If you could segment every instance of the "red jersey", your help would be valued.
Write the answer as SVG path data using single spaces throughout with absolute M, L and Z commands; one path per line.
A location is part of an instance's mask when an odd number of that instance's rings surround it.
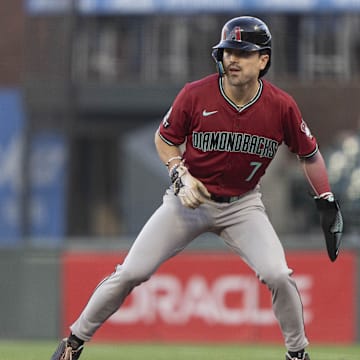
M 284 142 L 292 152 L 301 157 L 310 157 L 315 154 L 318 148 L 316 140 L 313 136 L 302 118 L 300 111 L 293 98 L 285 92 L 265 80 L 259 80 L 260 86 L 256 96 L 244 106 L 239 108 L 226 95 L 222 87 L 222 80 L 216 73 L 202 79 L 185 85 L 178 95 L 159 127 L 159 134 L 164 141 L 171 145 L 180 145 L 185 143 L 185 151 L 183 155 L 187 167 L 192 175 L 204 183 L 210 193 L 220 196 L 233 196 L 240 195 L 254 188 L 259 182 L 276 153 L 279 146 Z

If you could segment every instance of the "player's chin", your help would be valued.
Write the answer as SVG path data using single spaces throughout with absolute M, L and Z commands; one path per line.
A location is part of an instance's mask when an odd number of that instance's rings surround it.
M 233 86 L 246 86 L 252 83 L 254 80 L 253 78 L 242 73 L 237 74 L 231 75 L 228 78 L 228 82 Z
M 243 86 L 246 83 L 240 79 L 236 77 L 229 77 L 228 79 L 228 83 L 232 86 L 239 87 Z

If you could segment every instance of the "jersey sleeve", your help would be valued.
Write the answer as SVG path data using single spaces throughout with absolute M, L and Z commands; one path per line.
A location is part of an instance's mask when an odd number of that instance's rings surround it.
M 293 153 L 295 153 L 301 158 L 307 158 L 311 157 L 318 151 L 318 147 L 316 139 L 312 134 L 309 128 L 302 117 L 302 116 L 298 107 L 294 100 L 290 98 L 287 106 L 285 111 L 284 124 L 284 135 L 285 133 L 284 141 L 285 143 Z
M 179 145 L 183 144 L 190 131 L 189 128 L 190 125 L 192 102 L 187 90 L 187 86 L 186 84 L 176 97 L 172 105 L 162 120 L 159 127 L 159 134 L 163 141 L 164 141 L 170 145 Z

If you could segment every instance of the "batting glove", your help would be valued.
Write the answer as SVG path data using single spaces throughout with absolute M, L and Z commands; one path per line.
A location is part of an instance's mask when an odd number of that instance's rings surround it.
M 187 207 L 194 209 L 201 205 L 206 199 L 210 198 L 210 194 L 202 182 L 197 179 L 191 175 L 185 166 L 182 162 L 170 170 L 170 177 L 173 184 L 174 193 L 178 196 L 182 204 Z
M 338 201 L 334 197 L 333 193 L 326 193 L 314 198 L 317 209 L 320 215 L 320 222 L 325 238 L 328 255 L 331 261 L 335 261 L 338 255 L 341 243 L 341 239 L 343 231 L 343 220 Z

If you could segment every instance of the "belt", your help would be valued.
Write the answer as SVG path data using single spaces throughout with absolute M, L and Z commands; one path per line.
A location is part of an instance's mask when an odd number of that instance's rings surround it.
M 241 195 L 237 196 L 219 196 L 212 194 L 211 195 L 210 199 L 216 202 L 223 203 L 230 203 L 234 202 L 238 200 L 242 197 Z

